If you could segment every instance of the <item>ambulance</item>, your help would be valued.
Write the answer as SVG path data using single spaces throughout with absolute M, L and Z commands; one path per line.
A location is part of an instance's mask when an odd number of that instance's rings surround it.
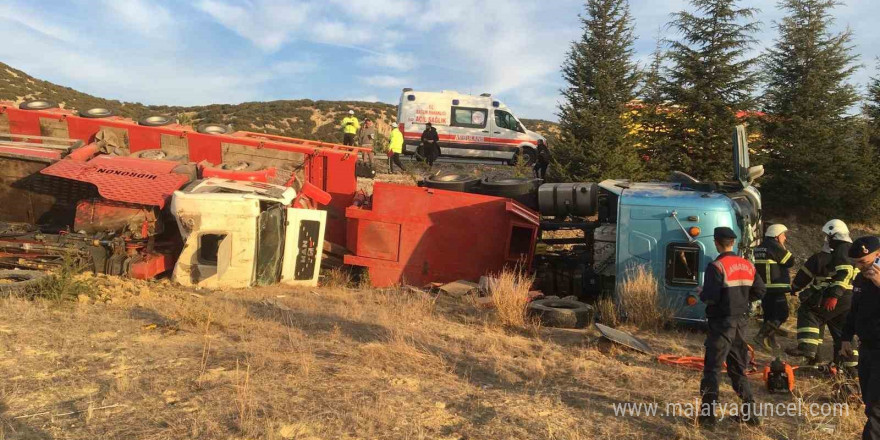
M 420 143 L 420 139 L 426 123 L 430 122 L 438 131 L 441 156 L 501 160 L 513 165 L 520 160 L 528 164 L 533 164 L 537 158 L 536 148 L 539 140 L 547 141 L 543 136 L 526 128 L 504 103 L 485 93 L 475 96 L 452 91 L 428 92 L 403 88 L 398 109 L 398 122 L 405 141 L 404 154 L 414 154 Z

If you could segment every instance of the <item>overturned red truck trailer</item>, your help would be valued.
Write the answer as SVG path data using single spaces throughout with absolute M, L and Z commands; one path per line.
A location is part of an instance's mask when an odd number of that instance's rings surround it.
M 180 179 L 179 162 L 201 163 L 193 176 L 201 179 L 213 177 L 291 183 L 288 177 L 298 176 L 306 192 L 311 188 L 313 197 L 327 213 L 324 251 L 344 256 L 345 264 L 367 267 L 374 286 L 385 286 L 399 283 L 420 284 L 475 278 L 511 265 L 530 265 L 539 224 L 537 213 L 507 198 L 377 183 L 371 196 L 358 194 L 356 172 L 358 157 L 365 149 L 243 131 L 229 132 L 217 126 L 196 130 L 157 115 L 137 121 L 91 110 L 81 113 L 58 108 L 19 108 L 12 103 L 0 103 L 0 205 L 15 208 L 0 210 L 0 221 L 22 221 L 39 225 L 53 220 L 73 223 L 77 209 L 100 215 L 128 216 L 119 206 L 108 210 L 99 197 L 117 202 L 135 200 L 161 210 L 166 208 L 158 199 L 167 196 L 162 181 Z M 170 261 L 155 261 L 141 276 L 153 276 L 169 268 Z M 221 164 L 256 164 L 238 172 L 225 169 Z M 54 176 L 67 179 L 65 185 L 49 185 L 46 179 Z M 143 186 L 133 194 L 120 194 L 138 187 L 129 183 L 140 178 Z M 145 158 L 175 159 L 145 166 Z M 114 186 L 112 178 L 123 178 L 130 184 Z M 4 145 L 2 139 L 17 139 L 15 146 Z M 145 215 L 135 209 L 128 214 L 140 219 Z M 94 157 L 98 150 L 111 155 Z

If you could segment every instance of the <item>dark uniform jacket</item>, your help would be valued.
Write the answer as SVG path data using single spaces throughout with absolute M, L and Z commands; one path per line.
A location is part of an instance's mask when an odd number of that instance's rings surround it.
M 835 240 L 830 243 L 832 249 L 830 261 L 827 268 L 829 275 L 829 284 L 824 293 L 823 298 L 839 298 L 846 294 L 850 294 L 852 289 L 852 283 L 856 275 L 856 271 L 854 267 L 850 262 L 848 258 L 848 253 L 852 243 Z
M 708 265 L 705 273 L 703 289 L 700 295 L 701 300 L 707 304 L 706 312 L 707 318 L 718 318 L 730 316 L 747 314 L 749 302 L 762 298 L 766 290 L 763 282 L 760 277 L 756 276 L 756 270 L 753 264 L 747 260 L 731 252 L 724 252 L 717 259 Z
M 795 293 L 807 288 L 817 291 L 823 291 L 828 284 L 828 267 L 831 261 L 831 253 L 822 251 L 824 252 L 818 252 L 809 257 L 802 267 L 797 273 L 792 284 L 792 288 Z
M 429 127 L 431 128 L 426 128 L 423 132 L 421 136 L 421 141 L 427 143 L 435 143 L 439 142 L 439 136 L 437 130 L 433 127 Z
M 873 282 L 859 274 L 853 283 L 852 296 L 852 304 L 843 329 L 842 340 L 847 341 L 852 341 L 854 335 L 858 335 L 861 346 L 867 349 L 880 349 L 880 288 L 876 287 Z
M 537 147 L 537 161 L 543 164 L 549 164 L 551 158 L 550 151 L 546 143 L 540 143 Z
M 791 280 L 789 270 L 794 264 L 794 259 L 791 253 L 787 250 L 776 240 L 772 238 L 765 238 L 760 245 L 754 249 L 754 256 L 757 273 L 765 284 L 768 293 L 781 293 L 786 294 L 791 291 Z

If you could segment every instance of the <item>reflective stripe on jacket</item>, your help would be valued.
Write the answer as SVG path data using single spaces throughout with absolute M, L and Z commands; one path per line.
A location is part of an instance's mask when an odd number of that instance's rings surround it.
M 758 276 L 760 276 L 766 285 L 768 292 L 781 293 L 788 293 L 791 289 L 791 280 L 789 270 L 794 264 L 794 259 L 791 253 L 787 250 L 776 240 L 772 238 L 765 238 L 761 244 L 754 251 L 755 264 Z

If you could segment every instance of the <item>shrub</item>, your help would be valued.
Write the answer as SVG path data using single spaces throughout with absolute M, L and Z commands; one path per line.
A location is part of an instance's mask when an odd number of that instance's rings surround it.
M 529 293 L 533 280 L 519 271 L 504 271 L 498 275 L 491 291 L 491 299 L 500 322 L 504 325 L 513 327 L 524 328 L 534 325 L 534 320 L 527 315 L 527 308 L 530 300 Z
M 661 296 L 659 285 L 652 272 L 645 265 L 638 265 L 627 270 L 624 279 L 620 282 L 618 291 L 619 301 L 627 321 L 642 329 L 658 329 L 664 327 L 671 321 L 673 314 L 671 309 Z

